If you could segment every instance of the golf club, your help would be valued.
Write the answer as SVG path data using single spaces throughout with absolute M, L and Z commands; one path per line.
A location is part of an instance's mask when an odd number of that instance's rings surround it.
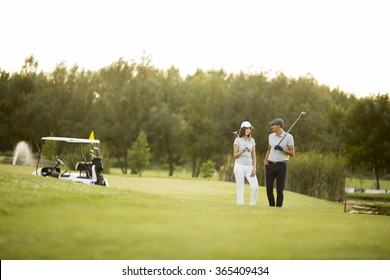
M 239 137 L 239 133 L 237 131 L 233 131 L 232 135 L 233 134 L 237 139 Z M 245 147 L 250 154 L 251 150 L 245 145 Z
M 292 128 L 297 122 L 302 115 L 306 115 L 306 112 L 302 111 L 298 117 L 295 121 L 291 126 L 287 132 L 285 134 L 278 144 L 277 146 L 279 146 L 284 139 L 290 131 Z

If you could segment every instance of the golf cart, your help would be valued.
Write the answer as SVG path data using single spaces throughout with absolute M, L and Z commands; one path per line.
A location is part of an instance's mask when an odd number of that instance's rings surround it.
M 57 155 L 55 162 L 45 164 L 47 165 L 39 168 L 42 155 L 42 149 L 40 149 L 36 169 L 32 174 L 35 175 L 47 177 L 52 177 L 64 180 L 68 180 L 76 182 L 79 182 L 90 185 L 99 185 L 107 187 L 109 186 L 108 181 L 103 176 L 103 165 L 102 158 L 99 154 L 99 140 L 91 139 L 72 138 L 62 137 L 41 137 L 42 141 L 56 141 L 60 148 L 57 147 L 57 153 L 61 154 L 62 146 L 67 143 L 80 145 L 80 150 L 83 161 L 79 161 L 73 164 L 75 170 L 72 172 L 63 157 Z M 86 147 L 82 144 L 91 145 L 89 153 L 91 160 L 87 161 L 84 155 L 83 151 Z

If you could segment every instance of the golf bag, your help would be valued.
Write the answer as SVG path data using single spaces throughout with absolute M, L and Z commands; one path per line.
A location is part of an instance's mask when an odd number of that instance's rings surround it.
M 104 165 L 103 167 L 102 157 L 100 156 L 93 156 L 92 161 L 92 167 L 91 165 L 92 172 L 92 176 L 95 175 L 96 177 L 96 184 L 99 185 L 105 185 L 105 183 L 103 173 Z
M 83 177 L 83 174 L 85 174 L 85 177 L 90 178 L 94 181 L 96 185 L 105 185 L 105 182 L 103 174 L 103 170 L 104 168 L 101 156 L 97 156 L 93 154 L 91 154 L 91 158 L 92 156 L 91 162 L 78 162 L 76 165 L 76 170 L 80 170 L 80 177 Z

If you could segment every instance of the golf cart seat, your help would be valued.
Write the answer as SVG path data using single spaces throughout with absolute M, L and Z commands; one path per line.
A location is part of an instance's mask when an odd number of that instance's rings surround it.
M 43 167 L 41 171 L 42 176 L 49 176 L 58 178 L 61 173 L 60 168 L 56 167 L 56 168 L 47 167 Z
M 92 178 L 91 169 L 91 163 L 89 162 L 77 162 L 75 167 L 77 171 L 80 171 L 80 177 Z

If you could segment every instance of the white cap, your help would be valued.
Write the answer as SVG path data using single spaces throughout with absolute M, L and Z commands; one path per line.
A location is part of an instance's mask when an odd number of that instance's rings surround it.
M 248 127 L 253 128 L 250 122 L 249 121 L 245 121 L 241 123 L 241 128 L 245 127 L 248 128 Z

